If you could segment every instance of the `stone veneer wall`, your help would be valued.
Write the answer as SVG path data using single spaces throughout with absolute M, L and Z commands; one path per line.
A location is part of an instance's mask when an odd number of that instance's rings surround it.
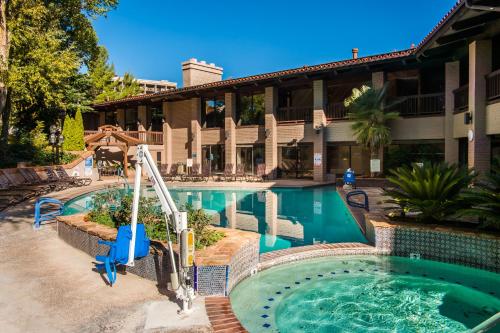
M 225 238 L 214 245 L 215 251 L 210 248 L 202 250 L 203 254 L 192 271 L 192 275 L 196 290 L 201 295 L 215 295 L 224 296 L 228 295 L 232 287 L 244 278 L 248 276 L 253 268 L 257 267 L 259 259 L 259 246 L 258 237 L 254 237 L 253 233 L 241 231 L 228 230 Z M 99 239 L 113 241 L 116 236 L 116 229 L 90 222 L 86 222 L 83 215 L 59 216 L 57 225 L 59 237 L 72 246 L 83 251 L 93 257 L 107 254 L 108 246 L 98 244 Z M 135 260 L 135 265 L 131 267 L 126 267 L 126 271 L 150 280 L 157 282 L 160 287 L 166 287 L 170 280 L 171 265 L 166 246 L 158 242 L 152 242 L 150 253 L 147 257 Z M 207 256 L 219 260 L 213 261 L 219 264 L 210 264 L 210 260 L 203 259 Z M 230 251 L 236 247 L 229 246 L 238 242 L 237 252 Z M 241 237 L 241 234 L 252 234 Z M 230 238 L 238 238 L 236 241 Z M 226 243 L 230 243 L 227 247 Z
M 462 265 L 483 269 L 495 272 L 500 272 L 500 237 L 493 235 L 465 230 L 453 229 L 448 227 L 427 225 L 407 224 L 403 225 L 394 223 L 382 222 L 367 219 L 367 237 L 375 246 L 378 250 L 392 255 L 408 257 L 413 253 L 419 254 L 421 258 Z

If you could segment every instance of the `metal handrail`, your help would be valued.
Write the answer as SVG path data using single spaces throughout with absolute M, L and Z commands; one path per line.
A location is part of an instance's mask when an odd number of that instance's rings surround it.
M 470 330 L 467 331 L 467 333 L 481 333 L 489 331 L 491 329 L 497 325 L 500 321 L 500 312 L 497 312 L 497 313 L 481 323 Z

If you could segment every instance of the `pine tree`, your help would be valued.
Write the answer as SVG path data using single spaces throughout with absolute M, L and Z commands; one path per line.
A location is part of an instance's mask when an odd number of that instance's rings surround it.
M 74 130 L 74 138 L 75 148 L 77 148 L 73 150 L 77 150 L 79 151 L 84 150 L 85 146 L 84 139 L 84 129 L 82 113 L 80 109 L 78 109 L 75 115 L 74 124 L 73 122 Z
M 67 114 L 66 114 L 63 126 L 63 129 L 62 134 L 64 138 L 63 146 L 62 146 L 64 151 L 71 151 L 73 147 L 73 127 L 74 120 Z
M 90 63 L 89 71 L 89 75 L 92 86 L 91 90 L 93 98 L 96 103 L 108 101 L 115 99 L 117 94 L 116 87 L 116 82 L 112 80 L 115 76 L 114 66 L 108 63 L 108 52 L 104 46 L 99 46 L 98 56 Z

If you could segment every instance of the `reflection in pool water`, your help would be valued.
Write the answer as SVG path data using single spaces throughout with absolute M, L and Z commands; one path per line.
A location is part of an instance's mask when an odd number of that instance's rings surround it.
M 260 253 L 297 246 L 321 243 L 348 242 L 367 242 L 362 232 L 339 195 L 333 187 L 317 187 L 315 188 L 295 189 L 275 188 L 267 190 L 172 188 L 169 189 L 176 204 L 180 206 L 189 204 L 196 208 L 202 208 L 213 216 L 214 224 L 219 226 L 257 232 L 261 234 Z M 90 209 L 92 205 L 91 194 L 76 198 L 66 204 L 65 209 L 65 214 L 72 214 Z M 146 189 L 144 195 L 149 196 L 155 196 L 151 189 Z

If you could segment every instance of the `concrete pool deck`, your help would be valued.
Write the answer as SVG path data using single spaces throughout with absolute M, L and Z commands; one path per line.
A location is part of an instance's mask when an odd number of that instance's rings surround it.
M 59 239 L 54 225 L 47 225 L 36 231 L 32 230 L 33 218 L 33 201 L 28 201 L 0 212 L 0 293 L 0 324 L 2 332 L 153 332 L 210 332 L 210 325 L 205 309 L 204 298 L 198 298 L 195 303 L 195 311 L 188 317 L 181 317 L 176 314 L 178 307 L 163 290 L 159 290 L 155 283 L 132 274 L 119 275 L 115 287 L 109 287 L 101 278 L 99 274 L 93 271 L 92 258 Z M 103 181 L 84 188 L 74 188 L 49 195 L 62 200 L 110 185 L 115 181 Z

